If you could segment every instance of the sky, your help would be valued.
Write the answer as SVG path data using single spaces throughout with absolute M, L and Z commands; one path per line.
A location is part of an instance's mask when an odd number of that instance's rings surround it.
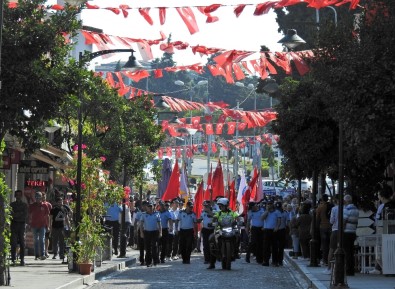
M 91 26 L 102 29 L 105 34 L 135 38 L 142 38 L 152 40 L 160 38 L 160 31 L 164 32 L 168 37 L 171 32 L 172 41 L 187 42 L 190 46 L 199 45 L 209 47 L 222 48 L 228 50 L 242 50 L 259 52 L 260 46 L 265 45 L 269 47 L 271 51 L 281 51 L 281 45 L 276 42 L 283 37 L 277 31 L 278 27 L 275 19 L 275 15 L 272 11 L 267 14 L 259 16 L 254 16 L 255 5 L 247 5 L 242 14 L 237 18 L 233 11 L 237 4 L 255 4 L 262 3 L 262 0 L 201 0 L 197 1 L 185 0 L 92 0 L 88 4 L 100 6 L 100 8 L 117 7 L 122 4 L 127 5 L 132 8 L 146 7 L 168 7 L 164 26 L 159 24 L 158 8 L 151 8 L 149 14 L 155 23 L 151 27 L 136 9 L 130 9 L 127 19 L 121 13 L 117 15 L 111 11 L 103 9 L 87 9 L 82 11 L 81 16 L 84 25 Z M 175 8 L 183 6 L 192 6 L 200 31 L 191 35 Z M 184 50 L 176 50 L 173 59 L 180 65 L 188 65 L 200 62 L 206 63 L 200 55 L 193 55 L 191 48 Z M 206 23 L 206 17 L 193 6 L 197 5 L 206 6 L 214 4 L 223 4 L 227 6 L 220 8 L 211 14 L 219 17 L 219 21 L 212 23 Z M 152 48 L 155 59 L 163 54 L 155 44 Z M 123 56 L 119 55 L 111 58 L 104 62 L 110 62 Z M 136 57 L 140 59 L 137 52 Z

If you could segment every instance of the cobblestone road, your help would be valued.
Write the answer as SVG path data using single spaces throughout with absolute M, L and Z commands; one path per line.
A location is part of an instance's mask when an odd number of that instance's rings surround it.
M 257 264 L 253 261 L 249 264 L 245 262 L 243 258 L 232 263 L 232 271 L 225 271 L 220 269 L 220 264 L 217 262 L 215 270 L 206 270 L 207 265 L 203 264 L 203 259 L 201 254 L 196 254 L 192 256 L 190 265 L 184 264 L 179 260 L 175 261 L 169 261 L 164 264 L 149 268 L 137 265 L 117 274 L 100 281 L 96 284 L 92 285 L 91 289 L 111 289 L 115 288 L 120 289 L 128 288 L 145 289 L 157 289 L 161 288 L 165 289 L 178 288 L 224 288 L 229 289 L 233 288 L 244 289 L 254 288 L 258 289 L 262 288 L 279 289 L 306 289 L 308 287 L 304 280 L 290 265 L 286 264 L 282 267 L 264 267 Z

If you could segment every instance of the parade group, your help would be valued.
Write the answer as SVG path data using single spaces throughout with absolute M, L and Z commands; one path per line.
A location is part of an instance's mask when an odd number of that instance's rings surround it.
M 139 265 L 150 267 L 182 258 L 182 264 L 190 264 L 192 252 L 203 254 L 207 269 L 214 269 L 217 257 L 213 255 L 213 247 L 216 241 L 216 232 L 221 225 L 221 221 L 225 216 L 231 218 L 234 225 L 238 228 L 239 234 L 237 238 L 234 255 L 235 259 L 239 259 L 243 256 L 246 263 L 255 262 L 264 266 L 283 266 L 284 249 L 289 247 L 291 258 L 310 258 L 310 241 L 314 236 L 318 243 L 317 257 L 326 268 L 324 273 L 331 274 L 331 264 L 337 244 L 338 228 L 338 196 L 321 195 L 317 208 L 313 210 L 311 194 L 305 194 L 303 199 L 290 195 L 283 199 L 279 196 L 264 197 L 260 202 L 249 202 L 245 211 L 232 211 L 229 207 L 229 200 L 223 196 L 219 196 L 214 200 L 204 200 L 199 214 L 194 213 L 194 201 L 177 198 L 165 202 L 159 198 L 144 195 L 140 198 L 136 195 L 131 195 L 126 205 L 116 204 L 107 204 L 107 212 L 103 219 L 103 226 L 110 229 L 112 240 L 112 253 L 118 257 L 125 257 L 126 246 L 140 251 Z M 26 226 L 30 227 L 33 234 L 35 259 L 45 260 L 50 257 L 48 252 L 50 242 L 52 246 L 52 259 L 61 259 L 64 263 L 65 253 L 65 243 L 70 230 L 73 216 L 72 211 L 60 192 L 56 192 L 52 203 L 47 201 L 44 192 L 35 192 L 35 202 L 29 205 L 24 201 L 21 190 L 16 190 L 15 201 L 11 203 L 11 261 L 13 265 L 24 265 Z M 351 195 L 345 194 L 344 199 L 344 248 L 346 260 L 346 275 L 355 275 L 354 246 L 359 215 L 359 211 Z M 382 219 L 385 208 L 395 208 L 392 187 L 385 185 L 378 192 L 379 201 L 377 205 L 376 220 Z M 119 231 L 122 223 L 126 225 L 126 232 Z M 381 273 L 378 266 L 372 273 Z M 127 242 L 119 242 L 122 237 L 126 238 Z M 315 214 L 315 224 L 311 214 Z M 311 229 L 316 225 L 316 230 Z M 315 230 L 317 235 L 313 236 Z

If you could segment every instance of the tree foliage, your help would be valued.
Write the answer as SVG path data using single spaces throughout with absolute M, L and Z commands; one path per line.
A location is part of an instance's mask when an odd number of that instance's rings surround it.
M 312 128 L 317 125 L 317 130 L 312 130 L 305 137 L 305 146 L 316 150 L 302 150 L 309 154 L 326 154 L 326 159 L 336 158 L 336 126 L 341 123 L 344 129 L 345 172 L 350 191 L 362 195 L 371 193 L 376 183 L 384 178 L 384 168 L 394 160 L 394 115 L 395 111 L 394 96 L 394 60 L 390 49 L 394 46 L 395 4 L 389 0 L 379 2 L 367 0 L 363 10 L 353 11 L 348 16 L 338 17 L 338 26 L 328 23 L 320 27 L 314 51 L 315 57 L 311 64 L 312 70 L 309 76 L 303 78 L 298 85 L 288 91 L 283 89 L 279 108 L 279 117 L 275 127 L 281 130 L 281 141 L 288 159 L 295 167 L 305 163 L 289 149 L 299 145 L 300 135 L 303 131 L 304 120 Z M 337 172 L 336 164 L 322 163 L 323 157 L 313 160 L 323 168 L 327 167 L 326 171 Z M 332 139 L 333 147 L 330 147 L 328 137 L 322 138 L 332 130 Z M 323 141 L 320 146 L 325 145 L 329 150 L 318 150 L 317 143 Z M 290 13 L 282 16 L 290 21 L 295 18 Z M 321 123 L 325 118 L 328 122 L 326 127 Z M 318 115 L 317 107 L 322 112 Z M 324 135 L 321 130 L 327 130 Z M 288 131 L 285 130 L 288 124 Z M 303 104 L 298 101 L 303 100 Z
M 46 121 L 54 117 L 58 111 L 59 107 L 66 98 L 70 87 L 70 82 L 65 81 L 64 67 L 67 66 L 67 56 L 72 46 L 68 42 L 68 37 L 73 36 L 80 23 L 74 19 L 78 10 L 67 9 L 50 14 L 44 5 L 46 1 L 38 0 L 20 1 L 17 7 L 10 9 L 5 4 L 4 15 L 2 50 L 1 75 L 2 84 L 0 110 L 0 140 L 7 132 L 18 137 L 26 150 L 31 151 L 40 146 L 40 139 L 43 133 L 42 129 Z

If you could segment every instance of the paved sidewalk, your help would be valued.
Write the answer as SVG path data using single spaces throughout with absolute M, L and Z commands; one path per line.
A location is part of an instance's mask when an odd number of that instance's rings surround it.
M 302 258 L 292 259 L 289 255 L 289 250 L 285 252 L 286 260 L 298 270 L 305 278 L 309 285 L 309 288 L 320 289 L 325 289 L 330 288 L 331 275 L 323 274 L 323 271 L 327 268 L 322 266 L 318 267 L 309 267 L 309 261 Z M 387 276 L 383 275 L 379 275 L 365 274 L 355 273 L 355 276 L 346 276 L 346 281 L 350 289 L 395 289 L 395 276 L 393 275 Z
M 136 258 L 139 252 L 128 248 L 126 258 L 115 258 L 114 254 L 112 260 L 103 261 L 101 267 L 95 267 L 93 272 L 89 275 L 81 275 L 78 273 L 68 273 L 68 264 L 62 264 L 61 259 L 52 259 L 52 254 L 47 260 L 34 260 L 34 256 L 29 256 L 25 257 L 26 266 L 10 266 L 10 286 L 15 289 L 37 288 L 44 289 L 79 289 L 92 284 L 98 279 L 105 277 L 117 271 L 120 271 L 136 263 Z

